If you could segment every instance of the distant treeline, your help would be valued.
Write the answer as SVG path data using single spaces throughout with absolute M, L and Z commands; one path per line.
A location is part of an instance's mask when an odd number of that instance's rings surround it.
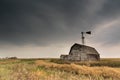
M 19 59 L 16 57 L 6 57 L 4 58 L 0 58 L 3 59 Z

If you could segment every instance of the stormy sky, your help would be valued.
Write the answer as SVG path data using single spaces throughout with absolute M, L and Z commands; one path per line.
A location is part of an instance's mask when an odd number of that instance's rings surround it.
M 86 35 L 86 45 L 92 46 L 96 48 L 102 57 L 120 57 L 120 49 L 119 51 L 120 43 L 120 0 L 0 0 L 0 57 L 7 57 L 11 56 L 24 57 L 28 58 L 31 57 L 59 57 L 61 53 L 62 54 L 68 54 L 70 47 L 75 43 L 80 43 L 81 45 L 81 31 L 92 31 L 92 35 Z

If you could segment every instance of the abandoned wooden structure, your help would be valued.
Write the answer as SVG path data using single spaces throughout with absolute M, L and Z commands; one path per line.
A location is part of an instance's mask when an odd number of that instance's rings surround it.
M 97 52 L 95 48 L 88 46 L 83 45 L 75 43 L 71 48 L 69 54 L 70 55 L 62 55 L 59 57 L 63 60 L 77 61 L 96 61 L 100 60 L 100 56 L 98 52 Z

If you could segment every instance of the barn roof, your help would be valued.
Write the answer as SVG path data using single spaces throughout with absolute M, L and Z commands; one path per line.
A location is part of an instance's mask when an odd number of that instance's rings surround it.
M 84 49 L 87 55 L 88 54 L 99 54 L 95 48 L 88 46 L 76 43 L 71 47 L 71 50 L 76 48 L 79 49 L 83 49 L 84 47 Z

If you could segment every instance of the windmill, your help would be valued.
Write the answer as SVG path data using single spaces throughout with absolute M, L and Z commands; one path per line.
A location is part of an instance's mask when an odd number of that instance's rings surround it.
M 85 39 L 84 34 L 89 34 L 90 36 L 91 32 L 92 31 L 89 31 L 85 32 L 81 32 L 82 38 L 82 42 L 83 46 L 85 43 Z

